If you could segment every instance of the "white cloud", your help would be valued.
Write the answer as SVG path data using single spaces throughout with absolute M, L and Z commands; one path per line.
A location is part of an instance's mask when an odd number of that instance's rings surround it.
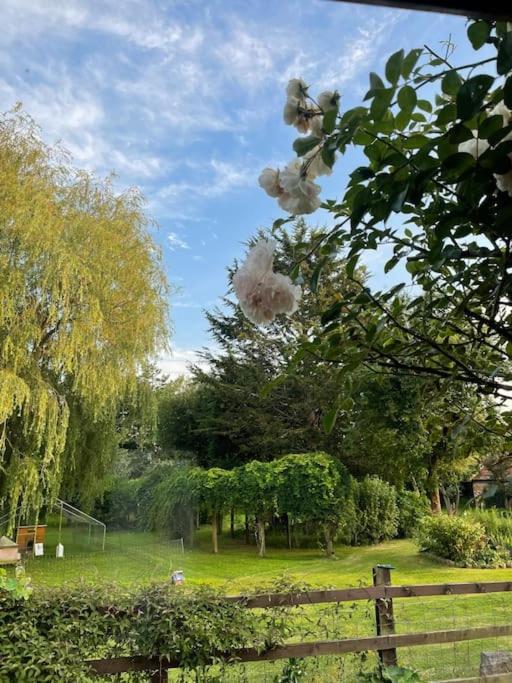
M 183 239 L 178 236 L 177 233 L 170 231 L 167 236 L 171 250 L 180 249 L 186 249 L 186 250 L 190 249 L 189 244 Z
M 197 350 L 182 348 L 175 348 L 172 353 L 168 354 L 162 355 L 157 359 L 157 365 L 163 374 L 168 376 L 171 380 L 181 376 L 187 377 L 191 375 L 190 365 L 205 365 L 204 361 L 200 358 Z

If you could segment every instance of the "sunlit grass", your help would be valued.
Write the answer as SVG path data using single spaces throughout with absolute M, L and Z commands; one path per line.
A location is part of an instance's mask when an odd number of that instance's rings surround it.
M 56 541 L 54 529 L 48 530 L 47 557 L 31 559 L 26 566 L 35 586 L 50 586 L 83 578 L 97 582 L 114 582 L 124 585 L 144 584 L 168 579 L 173 569 L 183 569 L 187 586 L 210 584 L 229 594 L 251 591 L 286 576 L 290 582 L 321 587 L 340 587 L 371 584 L 371 568 L 380 562 L 394 566 L 392 577 L 395 584 L 470 582 L 475 581 L 512 580 L 512 569 L 462 569 L 442 564 L 419 552 L 414 542 L 407 540 L 390 541 L 376 546 L 357 547 L 337 546 L 335 560 L 325 559 L 320 550 L 268 548 L 267 558 L 258 558 L 255 545 L 245 545 L 241 539 L 231 539 L 227 532 L 220 536 L 220 552 L 217 556 L 210 551 L 209 528 L 204 527 L 198 532 L 194 548 L 186 550 L 184 555 L 173 552 L 167 539 L 154 534 L 131 531 L 107 533 L 106 551 L 87 552 L 89 547 L 82 534 L 78 543 L 71 532 L 63 539 L 66 558 L 55 559 L 52 550 Z M 395 600 L 396 632 L 407 632 L 464 628 L 510 622 L 512 594 L 437 597 L 436 598 Z M 479 653 L 484 649 L 497 649 L 512 646 L 512 639 L 503 638 L 498 641 L 482 641 L 445 646 L 407 648 L 399 652 L 400 663 L 413 665 L 435 679 L 475 674 L 478 669 Z M 303 632 L 309 640 L 370 635 L 374 634 L 373 607 L 372 603 L 360 602 L 355 606 L 313 606 L 296 615 L 298 637 Z M 340 668 L 345 667 L 344 681 L 354 680 L 359 663 L 345 658 L 323 658 L 308 661 L 308 681 L 339 681 Z M 248 682 L 273 681 L 281 664 L 254 664 L 244 668 Z M 229 681 L 236 671 L 231 669 L 223 674 L 222 680 Z

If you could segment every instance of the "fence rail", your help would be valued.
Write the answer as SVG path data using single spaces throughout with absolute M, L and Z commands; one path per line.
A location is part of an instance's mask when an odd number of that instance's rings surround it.
M 512 591 L 512 581 L 432 584 L 397 586 L 391 585 L 391 566 L 380 565 L 373 569 L 373 586 L 330 590 L 308 591 L 296 593 L 273 593 L 254 596 L 228 596 L 225 600 L 238 602 L 250 609 L 265 609 L 275 607 L 329 603 L 340 603 L 366 600 L 375 602 L 376 636 L 285 644 L 264 652 L 251 648 L 241 649 L 228 653 L 220 653 L 227 662 L 236 663 L 274 661 L 282 659 L 314 657 L 376 651 L 382 663 L 387 665 L 397 663 L 397 649 L 405 647 L 434 645 L 460 642 L 512 635 L 512 623 L 499 625 L 396 634 L 393 612 L 393 598 L 414 598 L 435 596 L 478 595 Z M 105 676 L 128 672 L 148 672 L 153 682 L 166 683 L 168 670 L 180 668 L 181 662 L 140 655 L 87 661 L 92 673 L 98 676 Z M 466 679 L 476 681 L 480 679 Z

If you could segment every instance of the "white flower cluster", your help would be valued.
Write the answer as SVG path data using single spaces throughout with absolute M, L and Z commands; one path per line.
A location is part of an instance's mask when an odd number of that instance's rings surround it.
M 318 176 L 331 174 L 331 169 L 323 160 L 321 154 L 321 143 L 323 136 L 323 114 L 338 107 L 339 96 L 336 92 L 326 91 L 320 94 L 316 103 L 308 95 L 308 87 L 302 79 L 291 79 L 288 84 L 286 90 L 287 99 L 285 105 L 283 115 L 285 123 L 295 126 L 302 134 L 310 133 L 314 138 L 318 138 L 318 144 L 300 159 L 293 160 L 282 170 L 265 168 L 259 178 L 260 185 L 271 197 L 276 198 L 282 209 L 293 215 L 313 213 L 322 204 L 319 196 L 321 187 L 313 181 Z
M 473 131 L 473 138 L 460 144 L 458 148 L 459 152 L 468 153 L 477 159 L 488 150 L 490 146 L 487 140 L 477 138 L 477 133 Z M 512 197 L 512 170 L 505 174 L 494 174 L 498 189 L 503 192 L 507 192 L 510 197 Z M 502 100 L 491 110 L 490 115 L 501 115 L 503 119 L 503 126 L 508 126 L 512 121 L 512 112 L 506 106 Z M 512 132 L 503 138 L 503 140 L 512 140 Z M 512 162 L 512 152 L 509 157 Z
M 249 320 L 257 324 L 270 324 L 278 314 L 292 314 L 297 308 L 301 295 L 301 287 L 293 284 L 289 277 L 273 271 L 273 260 L 276 244 L 274 240 L 260 239 L 250 250 L 246 260 L 233 276 L 233 287 L 243 312 Z

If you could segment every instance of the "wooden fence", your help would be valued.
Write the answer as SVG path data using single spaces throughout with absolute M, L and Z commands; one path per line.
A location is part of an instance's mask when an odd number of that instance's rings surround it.
M 225 600 L 241 602 L 248 609 L 361 601 L 375 601 L 376 636 L 297 643 L 282 645 L 262 653 L 251 647 L 224 654 L 232 663 L 273 661 L 282 659 L 311 657 L 377 651 L 381 662 L 385 665 L 397 664 L 397 649 L 405 647 L 443 644 L 512 635 L 512 623 L 500 625 L 400 634 L 395 634 L 395 622 L 393 610 L 393 598 L 421 598 L 425 597 L 482 594 L 512 591 L 512 581 L 412 585 L 400 586 L 391 584 L 391 566 L 379 565 L 373 569 L 373 585 L 367 587 L 285 593 L 263 594 L 251 597 L 241 596 L 229 596 Z M 148 672 L 152 683 L 167 683 L 167 670 L 180 668 L 179 661 L 160 660 L 159 658 L 138 655 L 88 661 L 92 672 L 99 677 L 128 672 Z

